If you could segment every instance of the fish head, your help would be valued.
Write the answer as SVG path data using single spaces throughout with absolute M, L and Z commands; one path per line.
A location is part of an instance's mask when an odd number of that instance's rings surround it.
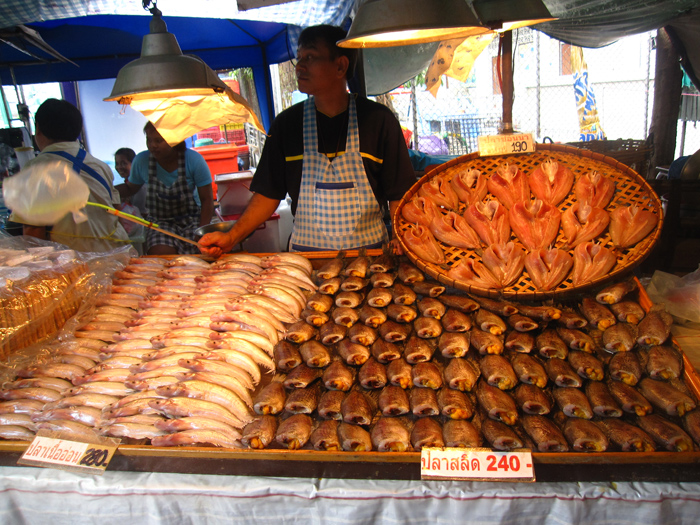
M 518 171 L 518 167 L 513 164 L 506 163 L 499 165 L 496 169 L 496 173 L 502 177 L 505 181 L 511 182 L 516 176 Z
M 559 169 L 558 162 L 553 159 L 547 159 L 542 163 L 541 168 L 543 172 L 547 177 L 547 178 L 550 183 L 554 183 L 556 175 Z
M 481 171 L 473 168 L 469 168 L 466 172 L 460 175 L 462 179 L 466 186 L 470 188 L 474 186 L 481 174 Z

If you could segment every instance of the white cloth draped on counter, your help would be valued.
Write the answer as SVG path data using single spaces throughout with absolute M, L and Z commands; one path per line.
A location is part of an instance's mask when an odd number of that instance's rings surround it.
M 123 525 L 127 523 L 200 524 L 218 523 L 279 525 L 283 523 L 348 525 L 374 523 L 422 525 L 444 525 L 462 522 L 496 524 L 626 523 L 631 524 L 696 523 L 700 512 L 700 483 L 602 483 L 511 483 L 314 479 L 121 472 L 107 472 L 102 476 L 80 475 L 56 470 L 20 467 L 0 467 L 0 523 L 68 525 L 91 523 Z

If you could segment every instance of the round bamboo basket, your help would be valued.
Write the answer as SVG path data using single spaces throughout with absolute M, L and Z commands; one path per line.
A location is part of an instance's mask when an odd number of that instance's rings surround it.
M 555 144 L 537 144 L 534 153 L 484 157 L 480 157 L 478 152 L 459 157 L 439 166 L 422 177 L 402 198 L 393 219 L 394 234 L 411 261 L 429 276 L 446 285 L 481 296 L 522 300 L 541 300 L 581 292 L 604 284 L 630 272 L 648 256 L 660 236 L 663 220 L 661 201 L 651 187 L 638 173 L 614 159 L 593 151 Z M 635 205 L 655 213 L 659 219 L 655 228 L 648 236 L 635 245 L 623 250 L 616 250 L 617 260 L 612 270 L 605 276 L 579 286 L 574 286 L 570 274 L 557 288 L 547 291 L 538 290 L 532 282 L 526 270 L 515 283 L 502 289 L 479 288 L 449 277 L 445 274 L 450 268 L 466 258 L 481 260 L 480 250 L 471 250 L 450 246 L 438 241 L 445 254 L 446 264 L 438 265 L 423 260 L 410 250 L 404 240 L 404 235 L 410 225 L 402 216 L 403 206 L 416 195 L 421 185 L 438 176 L 451 180 L 455 173 L 471 168 L 480 170 L 483 176 L 489 177 L 503 163 L 516 164 L 527 176 L 546 159 L 553 159 L 573 170 L 575 180 L 594 169 L 615 181 L 616 189 L 612 201 L 606 208 L 609 213 L 620 206 Z M 609 249 L 615 249 L 607 229 L 603 234 L 594 240 Z M 573 190 L 558 207 L 562 213 L 575 203 Z M 554 246 L 561 249 L 566 245 L 561 227 Z M 467 206 L 461 202 L 458 213 L 462 214 Z M 511 234 L 511 240 L 517 240 L 515 234 Z

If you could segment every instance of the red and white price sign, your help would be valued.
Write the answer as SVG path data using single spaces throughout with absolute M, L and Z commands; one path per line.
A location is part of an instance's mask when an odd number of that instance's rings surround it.
M 518 451 L 504 452 L 487 449 L 434 448 L 422 448 L 421 453 L 421 479 L 457 480 L 526 481 L 535 481 L 534 469 L 531 451 Z
M 510 134 L 488 135 L 478 137 L 479 156 L 490 156 L 525 153 L 531 153 L 535 151 L 535 144 L 531 133 L 522 133 L 520 134 Z
M 55 468 L 74 471 L 87 471 L 99 474 L 104 472 L 117 448 L 118 441 L 111 440 L 110 444 L 87 443 L 37 435 L 30 444 L 18 461 L 18 464 L 41 467 Z

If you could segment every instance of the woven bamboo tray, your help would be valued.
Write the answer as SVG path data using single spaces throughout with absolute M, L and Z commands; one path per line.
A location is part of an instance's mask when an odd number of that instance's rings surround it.
M 446 285 L 478 295 L 523 300 L 538 300 L 577 293 L 619 278 L 632 270 L 648 256 L 660 236 L 663 223 L 661 201 L 648 183 L 636 172 L 624 164 L 602 154 L 569 146 L 553 144 L 537 144 L 535 153 L 489 157 L 480 157 L 478 152 L 457 158 L 439 166 L 422 177 L 402 198 L 393 219 L 394 236 L 399 240 L 404 251 L 412 262 L 431 277 Z M 489 289 L 476 287 L 448 277 L 445 272 L 465 258 L 481 260 L 480 251 L 453 247 L 438 241 L 445 254 L 446 265 L 440 266 L 423 260 L 410 250 L 402 238 L 410 225 L 402 216 L 403 206 L 415 196 L 422 185 L 438 175 L 450 180 L 455 173 L 471 168 L 479 169 L 488 178 L 502 163 L 516 164 L 527 176 L 546 159 L 553 159 L 569 167 L 574 173 L 575 180 L 595 169 L 616 182 L 616 189 L 613 199 L 607 207 L 608 213 L 621 206 L 635 205 L 655 213 L 659 218 L 656 228 L 644 239 L 630 248 L 618 252 L 617 261 L 611 272 L 605 276 L 581 286 L 574 286 L 570 276 L 555 289 L 548 291 L 538 291 L 525 270 L 517 283 L 502 289 Z M 607 231 L 594 240 L 607 248 L 615 249 Z M 563 212 L 575 203 L 573 191 L 557 208 Z M 555 246 L 562 249 L 566 242 L 560 227 Z M 463 213 L 466 206 L 460 202 L 459 214 Z

